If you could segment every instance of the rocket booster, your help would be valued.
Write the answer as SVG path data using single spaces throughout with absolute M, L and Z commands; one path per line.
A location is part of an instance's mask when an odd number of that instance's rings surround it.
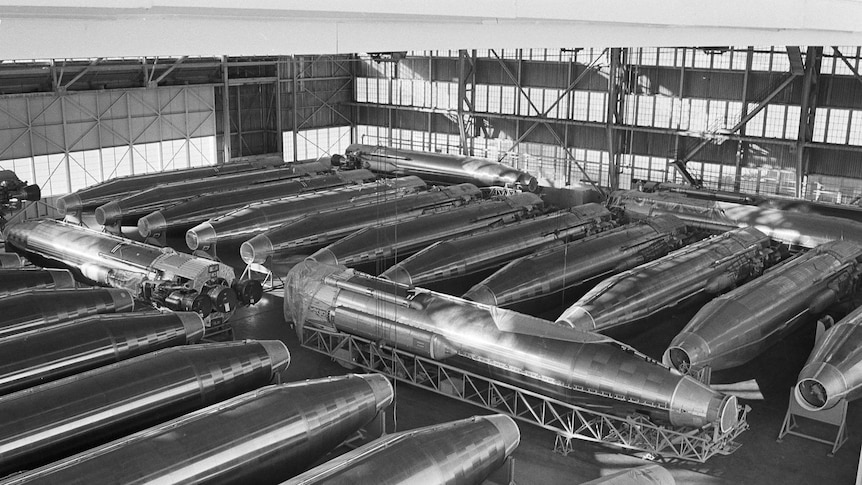
M 164 348 L 197 342 L 204 336 L 204 322 L 198 314 L 191 312 L 149 312 L 95 315 L 0 339 L 0 388 L 0 395 L 6 394 L 88 370 Z
M 382 375 L 352 375 L 270 386 L 241 395 L 24 474 L 11 477 L 7 484 L 61 483 L 68 484 L 138 484 L 158 482 L 183 483 L 278 483 L 304 470 L 369 422 L 393 400 L 393 388 Z
M 685 373 L 708 366 L 716 371 L 744 364 L 789 333 L 803 317 L 820 313 L 852 292 L 862 270 L 862 245 L 847 241 L 834 241 L 820 246 L 773 268 L 761 277 L 747 283 L 707 303 L 672 341 L 663 356 L 663 362 Z
M 267 231 L 252 238 L 243 243 L 240 248 L 240 255 L 246 263 L 262 263 L 280 261 L 285 261 L 292 257 L 305 256 L 328 244 L 370 224 L 396 221 L 423 214 L 448 210 L 480 197 L 482 192 L 473 184 L 460 184 L 396 198 L 388 198 L 379 202 L 309 215 L 287 224 Z
M 289 273 L 285 285 L 285 317 L 295 323 L 299 335 L 304 325 L 366 337 L 409 352 L 443 361 L 456 355 L 465 362 L 479 363 L 494 378 L 517 384 L 560 400 L 575 403 L 590 401 L 622 408 L 637 409 L 674 426 L 697 427 L 715 423 L 724 432 L 736 425 L 738 418 L 735 397 L 722 395 L 688 376 L 680 376 L 633 349 L 607 337 L 563 327 L 534 317 L 425 290 L 411 290 L 406 286 L 346 269 L 306 260 L 296 265 Z
M 412 286 L 419 286 L 499 267 L 514 259 L 530 254 L 535 251 L 566 243 L 612 226 L 610 212 L 600 204 L 590 203 L 567 210 L 549 214 L 476 233 L 456 237 L 433 244 L 386 270 L 381 277 Z
M 77 287 L 75 281 L 71 273 L 67 270 L 41 269 L 26 270 L 24 269 L 0 269 L 0 298 L 28 289 L 68 289 Z
M 773 252 L 769 249 L 770 239 L 757 229 L 751 227 L 732 230 L 717 236 L 692 244 L 653 261 L 610 277 L 599 283 L 562 314 L 556 322 L 584 330 L 603 332 L 619 329 L 698 294 L 714 295 L 734 287 L 739 283 L 762 273 L 763 269 L 772 262 Z
M 352 266 L 392 258 L 406 256 L 434 242 L 461 234 L 484 230 L 524 218 L 541 209 L 543 203 L 540 197 L 531 193 L 520 193 L 501 198 L 471 203 L 445 212 L 420 215 L 414 218 L 370 226 L 349 235 L 319 250 L 309 257 L 319 262 Z
M 420 483 L 428 485 L 469 485 L 483 483 L 488 476 L 501 466 L 517 447 L 520 441 L 520 432 L 515 422 L 508 416 L 497 414 L 488 416 L 475 416 L 470 418 L 387 435 L 331 460 L 287 481 L 283 485 L 341 484 L 374 483 L 381 485 L 392 485 L 410 483 Z
M 396 179 L 386 179 L 311 193 L 297 195 L 271 201 L 251 204 L 197 225 L 186 232 L 186 243 L 191 250 L 212 251 L 219 241 L 234 240 L 238 239 L 242 242 L 255 235 L 297 219 L 305 215 L 341 207 L 348 207 L 354 204 L 369 203 L 379 199 L 389 198 L 426 189 L 425 183 L 419 177 L 403 177 Z
M 33 467 L 125 435 L 265 385 L 289 364 L 289 353 L 282 341 L 244 341 L 168 348 L 0 397 L 0 456 L 0 475 Z
M 610 230 L 560 246 L 554 247 L 513 261 L 471 288 L 463 297 L 474 301 L 504 307 L 552 294 L 584 283 L 592 279 L 617 273 L 663 256 L 669 252 L 682 246 L 687 234 L 686 224 L 672 216 L 662 216 L 640 223 L 631 224 Z

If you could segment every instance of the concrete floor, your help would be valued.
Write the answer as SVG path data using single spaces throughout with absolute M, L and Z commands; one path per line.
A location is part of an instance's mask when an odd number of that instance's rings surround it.
M 713 383 L 724 386 L 727 392 L 738 391 L 742 402 L 752 407 L 748 420 L 752 428 L 738 437 L 742 447 L 729 456 L 715 456 L 703 464 L 677 461 L 663 464 L 674 476 L 678 484 L 853 484 L 860 455 L 862 412 L 858 403 L 851 403 L 848 415 L 849 439 L 834 457 L 828 457 L 829 446 L 789 435 L 779 444 L 776 440 L 787 407 L 789 392 L 812 347 L 813 331 L 808 327 L 800 330 L 756 360 L 741 368 L 714 374 Z M 604 446 L 585 442 L 578 445 L 573 453 L 563 456 L 553 452 L 554 433 L 519 421 L 523 439 L 515 454 L 515 482 L 521 484 L 582 483 L 621 469 L 646 464 L 641 458 Z M 289 323 L 284 322 L 280 292 L 267 296 L 256 306 L 240 310 L 233 319 L 236 338 L 279 339 L 287 343 L 292 354 L 292 363 L 283 378 L 288 381 L 342 374 L 350 372 L 323 355 L 302 348 Z M 486 413 L 483 409 L 398 382 L 389 428 L 404 430 Z M 697 309 L 683 308 L 664 312 L 644 324 L 650 330 L 624 339 L 646 353 L 658 358 L 672 337 Z M 824 436 L 832 432 L 820 426 L 805 427 L 812 432 L 825 431 Z M 547 315 L 558 315 L 564 308 L 547 308 Z

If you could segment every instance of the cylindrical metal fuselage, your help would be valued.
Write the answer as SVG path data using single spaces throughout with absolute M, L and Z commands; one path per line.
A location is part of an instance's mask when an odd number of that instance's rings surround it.
M 26 290 L 0 299 L 0 332 L 0 339 L 82 317 L 98 314 L 133 311 L 134 301 L 131 293 L 125 289 L 103 288 L 86 289 L 42 290 Z
M 342 484 L 374 483 L 380 485 L 390 485 L 414 483 L 428 485 L 470 485 L 483 483 L 488 476 L 501 466 L 517 447 L 520 441 L 520 432 L 515 422 L 508 416 L 498 414 L 487 416 L 478 416 L 462 420 L 387 435 L 318 466 L 284 483 L 283 485 Z
M 197 342 L 204 336 L 204 322 L 196 312 L 149 312 L 95 315 L 0 339 L 0 395 L 6 394 L 164 348 Z
M 672 216 L 662 216 L 646 222 L 627 225 L 560 246 L 554 247 L 513 261 L 476 285 L 464 294 L 464 298 L 483 303 L 505 307 L 555 293 L 584 283 L 594 278 L 611 275 L 665 255 L 669 252 L 680 247 L 686 234 L 686 224 Z
M 15 477 L 9 484 L 57 483 L 89 485 L 106 484 L 138 484 L 159 482 L 180 483 L 277 483 L 303 471 L 370 421 L 393 400 L 393 390 L 385 377 L 378 375 L 349 375 L 266 387 L 247 393 L 47 466 Z
M 28 289 L 71 289 L 76 287 L 75 281 L 71 273 L 67 270 L 41 269 L 0 269 L 0 298 Z
M 142 429 L 267 384 L 275 373 L 284 369 L 289 364 L 289 352 L 281 341 L 246 341 L 170 348 L 147 354 L 0 397 L 0 458 L 0 474 L 31 468 Z
M 847 296 L 854 287 L 860 271 L 859 263 L 862 259 L 862 245 L 847 241 L 835 241 L 822 245 L 776 267 L 762 276 L 731 291 L 707 303 L 672 341 L 663 358 L 664 363 L 684 372 L 708 366 L 714 370 L 726 369 L 746 363 L 789 333 L 806 315 L 820 313 L 833 303 Z
M 589 331 L 605 332 L 621 328 L 700 293 L 712 295 L 731 288 L 749 277 L 759 275 L 764 268 L 770 239 L 757 229 L 750 227 L 730 231 L 685 247 L 656 260 L 607 278 L 590 290 L 558 318 L 556 322 Z

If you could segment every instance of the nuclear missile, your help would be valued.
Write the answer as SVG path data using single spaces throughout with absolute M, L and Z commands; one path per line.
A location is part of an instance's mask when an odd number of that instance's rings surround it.
M 139 218 L 156 210 L 176 204 L 207 193 L 231 191 L 256 184 L 288 179 L 295 179 L 302 176 L 288 167 L 262 170 L 255 170 L 224 176 L 162 184 L 128 196 L 103 204 L 95 209 L 95 219 L 98 224 L 109 225 L 120 223 L 132 223 L 136 224 Z
M 530 192 L 535 192 L 538 188 L 537 179 L 528 173 L 492 160 L 472 157 L 398 149 L 381 146 L 354 144 L 347 147 L 345 164 L 361 166 L 377 172 L 399 175 L 414 175 L 422 177 L 427 180 L 451 183 L 471 183 L 481 186 L 505 186 L 518 187 Z
M 6 394 L 157 350 L 199 341 L 204 335 L 204 323 L 199 314 L 191 312 L 128 313 L 94 315 L 0 339 L 0 395 Z
M 826 331 L 817 341 L 806 363 L 798 377 L 794 395 L 798 403 L 805 409 L 816 411 L 830 409 L 843 399 L 849 401 L 857 400 L 862 394 L 862 307 L 859 307 Z
M 41 269 L 0 269 L 0 298 L 28 289 L 67 289 L 76 287 L 75 281 L 71 273 L 67 270 Z
M 297 219 L 305 215 L 341 207 L 349 207 L 355 204 L 365 204 L 423 190 L 427 187 L 419 177 L 403 177 L 396 179 L 386 179 L 306 194 L 302 194 L 271 201 L 251 204 L 198 225 L 186 232 L 186 242 L 190 250 L 206 252 L 212 256 L 216 256 L 216 244 L 221 242 L 223 247 L 228 241 L 235 241 L 237 251 L 240 244 L 255 235 Z
M 272 266 L 282 263 L 290 263 L 293 258 L 302 259 L 324 246 L 370 224 L 398 221 L 423 214 L 444 211 L 481 197 L 481 191 L 473 184 L 459 184 L 395 198 L 388 198 L 378 202 L 308 215 L 295 221 L 264 232 L 244 242 L 240 247 L 240 257 L 247 263 L 268 264 Z
M 543 203 L 541 197 L 531 193 L 520 193 L 495 199 L 474 202 L 443 212 L 419 215 L 412 218 L 369 226 L 334 242 L 316 252 L 309 257 L 319 262 L 330 264 L 339 264 L 351 267 L 389 259 L 405 257 L 435 242 L 462 234 L 471 233 L 507 224 L 523 218 L 529 218 L 542 209 Z
M 853 292 L 862 270 L 862 245 L 848 241 L 835 241 L 818 246 L 802 255 L 778 265 L 761 277 L 747 283 L 707 303 L 672 341 L 663 355 L 663 362 L 685 373 L 693 372 L 708 366 L 713 370 L 728 369 L 748 362 L 786 335 L 808 316 L 821 313 L 834 303 L 848 296 Z
M 31 290 L 25 290 L 0 299 L 0 335 L 1 339 L 32 330 L 91 315 L 133 311 L 134 301 L 130 292 L 124 289 L 99 288 L 95 289 Z
M 163 246 L 165 233 L 169 231 L 187 230 L 194 226 L 232 210 L 242 207 L 250 203 L 279 198 L 306 192 L 375 179 L 372 173 L 366 170 L 354 170 L 315 176 L 281 180 L 275 182 L 256 184 L 230 191 L 222 191 L 201 195 L 177 204 L 151 213 L 139 219 L 137 225 L 140 236 L 154 240 L 161 240 Z
M 647 193 L 635 191 L 614 191 L 608 199 L 608 207 L 623 209 L 630 218 L 644 218 L 664 214 L 673 214 L 693 226 L 726 231 L 734 228 L 749 227 L 756 228 L 774 240 L 788 245 L 812 248 L 834 240 L 847 240 L 862 244 L 862 223 L 838 217 L 782 210 L 721 201 L 697 199 L 671 193 Z
M 283 485 L 340 484 L 373 483 L 380 485 L 390 485 L 410 483 L 421 483 L 427 485 L 467 485 L 483 483 L 488 476 L 503 465 L 520 443 L 520 432 L 516 423 L 508 416 L 498 414 L 487 416 L 475 416 L 470 418 L 387 435 L 318 466 L 287 481 Z
M 275 374 L 286 368 L 290 360 L 287 348 L 280 340 L 217 343 L 168 348 L 78 374 L 0 397 L 0 476 L 41 465 L 235 396 L 266 385 Z
M 589 331 L 610 332 L 627 327 L 635 322 L 697 295 L 714 296 L 760 274 L 777 259 L 775 252 L 770 249 L 770 239 L 757 229 L 751 227 L 732 230 L 717 236 L 694 243 L 658 259 L 610 277 L 597 284 L 558 318 L 557 323 Z
M 738 422 L 737 398 L 719 393 L 689 376 L 682 376 L 629 347 L 608 337 L 559 326 L 542 319 L 422 289 L 416 289 L 344 268 L 305 260 L 291 268 L 285 283 L 285 319 L 294 322 L 297 333 L 301 336 L 305 326 L 371 338 L 378 343 L 430 358 L 468 367 L 496 379 L 576 405 L 597 405 L 626 416 L 637 413 L 674 426 L 699 428 L 713 423 L 722 433 L 731 430 Z
M 511 262 L 470 289 L 463 295 L 466 299 L 497 306 L 508 307 L 574 287 L 596 278 L 609 276 L 663 256 L 683 245 L 687 238 L 687 231 L 685 223 L 673 216 L 661 216 L 639 223 L 630 224 L 606 231 L 574 242 L 544 250 Z
M 15 269 L 24 267 L 24 262 L 20 256 L 16 254 L 12 253 L 8 253 L 0 251 L 0 268 L 7 269 Z
M 63 483 L 111 484 L 176 483 L 277 483 L 301 472 L 368 423 L 393 400 L 393 388 L 382 375 L 347 375 L 265 387 L 252 391 L 29 472 L 11 477 L 8 484 Z
M 412 286 L 420 286 L 500 267 L 512 260 L 528 255 L 538 250 L 545 249 L 579 239 L 589 234 L 613 227 L 610 211 L 598 204 L 590 203 L 567 210 L 540 216 L 473 234 L 464 235 L 435 243 L 386 270 L 381 277 Z
M 84 278 L 99 284 L 128 290 L 134 298 L 152 305 L 178 311 L 196 311 L 206 318 L 208 324 L 218 321 L 226 321 L 240 304 L 247 305 L 256 303 L 262 296 L 260 281 L 236 279 L 233 268 L 221 263 L 177 252 L 169 248 L 160 248 L 71 224 L 45 219 L 28 221 L 7 226 L 4 233 L 7 245 L 27 254 L 34 254 L 74 269 Z
M 671 474 L 664 468 L 656 464 L 651 464 L 619 471 L 594 480 L 582 483 L 581 485 L 675 485 L 675 480 Z

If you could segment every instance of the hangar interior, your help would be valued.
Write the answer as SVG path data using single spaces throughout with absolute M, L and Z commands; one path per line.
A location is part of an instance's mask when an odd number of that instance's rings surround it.
M 366 420 L 340 435 L 325 435 L 329 447 L 316 455 L 281 451 L 269 462 L 241 462 L 262 475 L 226 475 L 225 480 L 279 483 L 324 462 L 352 451 L 384 430 L 390 434 L 491 413 L 513 416 L 520 429 L 514 452 L 508 422 L 472 420 L 509 438 L 504 458 L 465 456 L 478 442 L 432 441 L 448 458 L 432 465 L 450 470 L 475 466 L 459 483 L 583 483 L 655 463 L 625 483 L 852 483 L 858 476 L 861 418 L 855 399 L 862 384 L 862 355 L 855 355 L 862 253 L 862 36 L 845 22 L 857 6 L 823 5 L 823 19 L 804 21 L 762 9 L 742 20 L 717 14 L 707 26 L 667 5 L 653 15 L 614 4 L 573 13 L 552 2 L 538 2 L 532 15 L 520 3 L 453 5 L 451 16 L 411 11 L 408 6 L 378 5 L 363 13 L 341 1 L 306 9 L 255 5 L 242 9 L 218 3 L 209 15 L 196 2 L 112 8 L 57 2 L 56 9 L 1 3 L 0 40 L 21 35 L 20 45 L 0 47 L 0 168 L 15 174 L 0 186 L 6 252 L 27 256 L 27 272 L 38 266 L 69 268 L 81 287 L 91 283 L 129 291 L 87 308 L 169 309 L 203 316 L 195 340 L 260 340 L 201 360 L 248 359 L 225 371 L 237 383 L 221 398 L 160 412 L 139 430 L 108 422 L 115 434 L 77 450 L 33 449 L 63 463 L 56 478 L 25 451 L 0 458 L 0 484 L 55 479 L 98 471 L 99 459 L 127 459 L 144 469 L 174 468 L 137 444 L 176 425 L 200 425 L 203 443 L 223 424 L 241 444 L 247 438 L 212 411 L 181 415 L 232 398 L 227 407 L 248 404 L 236 395 L 268 384 L 376 371 L 389 380 L 344 378 L 297 391 L 318 406 L 350 401 L 342 414 Z M 309 237 L 282 243 L 268 231 L 266 254 L 248 238 L 210 253 L 189 246 L 186 231 L 147 238 L 140 222 L 158 210 L 162 221 L 189 185 L 173 181 L 150 183 L 153 199 L 112 219 L 102 203 L 126 201 L 117 192 L 98 204 L 103 212 L 73 214 L 69 197 L 118 179 L 138 180 L 167 172 L 235 166 L 276 167 L 294 167 L 262 183 L 300 181 L 291 196 L 310 200 L 284 230 Z M 417 256 L 437 245 L 454 244 L 432 257 L 438 262 L 484 243 L 471 235 L 525 234 L 531 219 L 553 218 L 554 239 L 472 273 L 419 280 Z M 372 195 L 322 209 L 311 197 L 339 187 L 369 182 L 360 171 L 403 177 L 420 175 L 440 200 L 392 204 L 392 218 Z M 482 177 L 441 179 L 402 167 L 429 154 L 446 161 L 479 159 L 517 174 L 494 190 L 463 186 Z M 585 276 L 569 271 L 555 288 L 551 273 L 575 259 L 546 259 L 559 243 L 588 259 L 612 261 L 605 248 L 642 247 Z M 512 333 L 526 356 L 525 371 L 490 348 L 497 344 L 453 342 L 470 320 L 481 328 L 479 340 Z M 734 259 L 699 290 L 625 286 L 615 273 L 648 280 L 664 268 L 664 287 Z M 451 225 L 452 239 L 436 236 L 409 248 L 410 217 L 442 232 L 458 208 L 489 208 Z M 0 373 L 30 359 L 26 336 L 5 335 L 0 324 Z M 546 270 L 531 285 L 553 287 L 544 294 L 506 300 L 502 283 Z M 137 367 L 99 363 L 107 383 L 171 364 L 144 360 L 130 359 Z M 300 225 L 330 224 L 314 215 L 341 211 L 360 225 L 337 234 Z M 585 379 L 560 392 L 560 380 L 532 367 L 532 360 L 574 366 L 560 372 Z M 227 180 L 196 195 L 216 207 L 219 197 L 257 183 Z M 607 323 L 588 305 L 619 290 L 606 318 L 639 319 L 638 326 Z M 30 401 L 0 380 L 0 408 L 22 412 Z M 9 290 L 0 285 L 0 307 L 51 306 Z M 733 350 L 696 370 L 698 356 L 732 344 L 759 349 L 751 355 Z M 0 424 L 0 444 L 27 441 L 14 418 Z M 601 347 L 583 369 L 566 360 L 573 346 Z M 121 263 L 113 273 L 80 255 L 92 250 L 98 259 Z M 392 458 L 434 471 L 405 449 Z M 42 396 L 67 396 L 59 385 L 38 384 Z M 68 46 L 38 38 L 47 31 L 69 36 Z M 39 185 L 41 198 L 16 192 L 20 183 Z M 344 331 L 351 322 L 380 326 L 375 332 Z M 790 421 L 822 442 L 787 434 Z M 835 405 L 830 384 L 840 380 L 847 391 Z M 624 306 L 632 301 L 657 302 L 647 313 Z M 279 476 L 278 458 L 302 462 Z M 550 207 L 578 220 L 565 228 Z M 190 317 L 167 323 L 184 328 L 191 344 Z M 398 327 L 409 317 L 436 327 Z M 65 337 L 42 330 L 47 342 L 60 346 Z M 372 32 L 384 27 L 400 34 L 382 40 Z M 267 410 L 241 418 L 253 428 Z M 708 245 L 736 243 L 731 256 Z M 60 380 L 75 397 L 74 374 Z M 752 322 L 773 318 L 773 328 L 754 327 Z M 276 196 L 248 199 L 253 209 Z M 190 39 L 175 33 L 187 21 Z M 155 39 L 131 42 L 145 30 Z M 214 177 L 241 177 L 245 168 Z M 120 443 L 129 455 L 111 455 Z M 65 217 L 68 224 L 37 223 Z M 398 483 L 379 474 L 376 483 Z M 371 246 L 359 254 L 363 235 Z

